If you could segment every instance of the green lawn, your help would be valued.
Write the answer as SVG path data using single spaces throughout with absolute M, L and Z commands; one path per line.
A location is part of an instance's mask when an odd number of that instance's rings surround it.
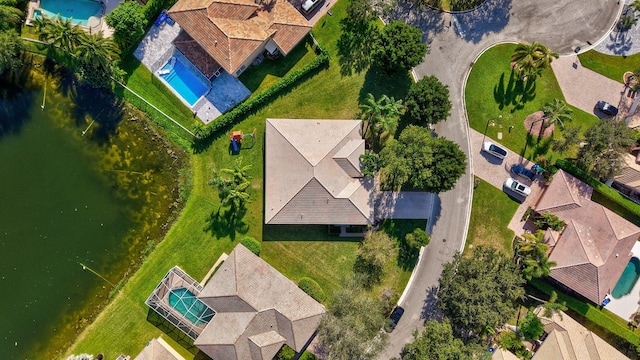
M 121 353 L 135 356 L 151 338 L 161 335 L 187 359 L 193 359 L 198 350 L 176 330 L 156 321 L 157 317 L 144 306 L 144 301 L 169 268 L 177 264 L 199 281 L 204 276 L 222 252 L 230 252 L 244 234 L 264 240 L 262 257 L 293 281 L 305 276 L 315 279 L 329 296 L 341 286 L 341 280 L 352 272 L 358 242 L 329 237 L 325 228 L 313 227 L 302 229 L 264 228 L 263 223 L 263 166 L 265 118 L 270 117 L 295 118 L 352 119 L 358 112 L 358 105 L 368 92 L 403 98 L 412 82 L 408 74 L 390 77 L 375 71 L 366 71 L 348 76 L 341 76 L 339 59 L 333 57 L 328 69 L 323 70 L 291 89 L 280 94 L 271 102 L 253 112 L 233 128 L 247 132 L 257 129 L 257 142 L 253 148 L 242 150 L 239 156 L 229 155 L 229 141 L 226 134 L 219 134 L 204 151 L 191 155 L 193 188 L 182 214 L 164 239 L 151 254 L 141 268 L 92 324 L 84 329 L 67 353 L 104 353 L 106 358 L 114 358 Z M 251 165 L 251 201 L 248 205 L 246 214 L 237 223 L 212 222 L 210 214 L 217 208 L 218 200 L 217 194 L 207 182 L 213 178 L 213 170 L 232 167 L 237 157 L 242 157 L 243 163 Z M 128 58 L 123 66 L 131 73 L 126 83 L 157 101 L 162 109 L 188 127 L 194 123 L 189 111 L 159 83 L 152 80 L 149 73 L 135 60 Z M 320 22 L 314 33 L 321 44 L 325 45 L 335 57 L 336 42 L 340 33 L 339 23 L 346 15 L 346 1 L 339 1 L 332 9 L 333 15 Z M 411 273 L 397 267 L 397 259 L 392 259 L 383 286 L 390 286 L 401 293 Z M 275 77 L 285 74 L 288 70 L 271 70 L 259 75 L 256 67 L 256 75 L 266 83 L 273 82 Z M 257 82 L 250 86 L 260 90 L 266 86 Z M 308 58 L 304 55 L 298 58 L 303 62 Z
M 474 189 L 473 194 L 472 207 L 465 251 L 469 249 L 469 245 L 477 246 L 481 245 L 490 246 L 500 250 L 509 256 L 512 254 L 511 247 L 511 242 L 515 236 L 514 232 L 507 227 L 519 205 L 516 201 L 512 199 L 499 189 L 484 181 L 476 177 L 478 184 Z
M 469 77 L 465 91 L 466 106 L 470 127 L 482 133 L 487 129 L 487 136 L 497 140 L 497 132 L 503 132 L 503 139 L 499 141 L 513 151 L 529 159 L 535 160 L 538 155 L 546 155 L 549 159 L 574 156 L 577 151 L 577 147 L 565 154 L 554 153 L 550 147 L 552 137 L 561 137 L 563 132 L 557 125 L 553 136 L 545 138 L 530 135 L 524 125 L 524 119 L 529 115 L 541 109 L 545 103 L 549 102 L 556 98 L 565 100 L 551 68 L 544 70 L 534 83 L 527 85 L 518 79 L 510 67 L 510 57 L 516 45 L 512 44 L 502 44 L 493 47 L 485 52 L 474 65 Z M 598 118 L 571 106 L 573 113 L 573 121 L 564 125 L 569 126 L 581 126 L 583 131 L 590 126 L 598 122 Z M 495 126 L 487 126 L 488 120 L 497 118 L 500 114 L 503 118 L 495 120 Z M 515 126 L 509 133 L 509 126 Z
M 628 71 L 632 72 L 639 68 L 640 68 L 640 53 L 629 56 L 616 56 L 603 54 L 593 50 L 589 51 L 579 55 L 580 63 L 585 67 L 603 75 L 613 80 L 623 83 L 623 74 Z

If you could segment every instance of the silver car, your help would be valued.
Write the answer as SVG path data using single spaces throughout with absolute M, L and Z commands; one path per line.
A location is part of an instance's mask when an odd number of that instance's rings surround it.
M 506 187 L 510 189 L 516 193 L 526 197 L 527 196 L 531 194 L 531 188 L 512 178 L 507 178 L 504 184 L 505 186 Z

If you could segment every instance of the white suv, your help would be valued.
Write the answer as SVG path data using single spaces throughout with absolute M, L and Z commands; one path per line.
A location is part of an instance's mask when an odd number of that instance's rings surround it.
M 323 0 L 306 0 L 301 7 L 302 11 L 304 14 L 308 14 L 312 12 L 322 1 Z
M 493 143 L 489 141 L 487 141 L 483 143 L 483 145 L 482 150 L 495 156 L 500 159 L 504 159 L 507 155 L 507 151 L 504 149 Z

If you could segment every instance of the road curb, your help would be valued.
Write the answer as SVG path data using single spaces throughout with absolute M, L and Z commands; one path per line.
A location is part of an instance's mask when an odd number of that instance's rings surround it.
M 422 260 L 422 256 L 424 252 L 426 246 L 422 246 L 420 250 L 417 263 L 413 270 L 409 280 L 404 290 L 397 303 L 400 306 L 402 306 L 403 301 L 408 291 L 411 287 L 413 281 L 417 272 L 418 266 Z

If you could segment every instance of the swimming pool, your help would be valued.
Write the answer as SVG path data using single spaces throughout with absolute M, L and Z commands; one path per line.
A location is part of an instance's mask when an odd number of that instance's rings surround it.
M 632 257 L 626 267 L 611 293 L 611 296 L 616 299 L 618 299 L 630 293 L 637 281 L 640 276 L 640 261 L 637 257 Z
M 72 22 L 80 25 L 87 26 L 90 17 L 100 17 L 102 13 L 102 5 L 100 1 L 86 0 L 40 0 L 40 8 L 46 17 L 56 18 L 59 14 L 64 19 L 73 18 Z M 37 17 L 41 16 L 40 11 L 34 15 Z
M 179 60 L 173 58 L 159 71 L 160 75 L 191 107 L 195 104 L 199 98 L 207 92 L 208 87 Z
M 191 292 L 183 287 L 170 290 L 169 297 L 169 305 L 178 312 L 195 325 L 201 325 L 209 322 L 214 315 L 214 311 L 201 301 Z

